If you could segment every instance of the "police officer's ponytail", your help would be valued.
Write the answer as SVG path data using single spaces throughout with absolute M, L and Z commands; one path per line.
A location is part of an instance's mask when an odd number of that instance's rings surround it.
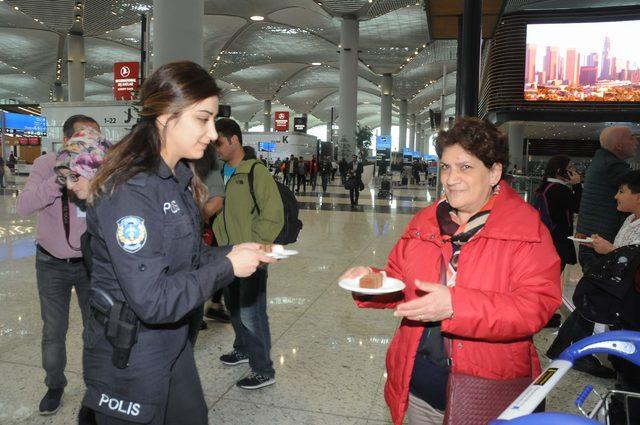
M 221 96 L 221 90 L 206 70 L 194 62 L 183 61 L 165 64 L 156 70 L 144 83 L 140 92 L 140 120 L 124 138 L 110 151 L 92 183 L 88 203 L 93 203 L 101 194 L 112 193 L 120 185 L 139 173 L 156 171 L 160 163 L 161 140 L 156 121 L 160 115 L 169 114 L 170 120 L 177 119 L 180 113 L 196 103 L 212 97 Z M 199 177 L 195 173 L 191 185 L 195 201 L 199 207 L 206 202 L 207 190 Z

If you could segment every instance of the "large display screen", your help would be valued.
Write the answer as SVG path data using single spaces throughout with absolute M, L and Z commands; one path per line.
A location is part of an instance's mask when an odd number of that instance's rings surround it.
M 524 95 L 526 101 L 588 102 L 640 102 L 640 49 L 638 45 L 640 38 L 640 20 L 627 21 L 544 24 L 531 24 L 527 25 Z
M 45 117 L 5 112 L 5 129 L 6 133 L 16 135 L 24 135 L 47 136 L 47 122 Z
M 259 151 L 270 152 L 275 152 L 276 148 L 276 144 L 273 142 L 258 142 L 259 150 Z

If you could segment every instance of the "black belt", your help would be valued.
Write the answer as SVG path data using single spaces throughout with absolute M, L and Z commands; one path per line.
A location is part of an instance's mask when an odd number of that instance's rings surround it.
M 37 250 L 38 250 L 43 253 L 52 258 L 61 262 L 72 263 L 78 263 L 83 262 L 83 258 L 82 257 L 78 257 L 63 259 L 56 257 L 43 248 L 41 245 L 37 244 Z

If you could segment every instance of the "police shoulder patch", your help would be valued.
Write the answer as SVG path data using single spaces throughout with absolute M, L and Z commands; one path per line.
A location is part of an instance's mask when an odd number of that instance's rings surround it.
M 136 216 L 126 216 L 117 220 L 116 238 L 119 245 L 124 251 L 131 253 L 137 252 L 144 247 L 147 238 L 147 234 L 143 218 Z

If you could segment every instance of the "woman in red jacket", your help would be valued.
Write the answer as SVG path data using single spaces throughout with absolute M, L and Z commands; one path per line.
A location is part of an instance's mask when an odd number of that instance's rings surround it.
M 452 373 L 484 378 L 501 385 L 512 379 L 536 376 L 541 371 L 532 336 L 542 328 L 561 303 L 560 262 L 549 233 L 536 211 L 522 200 L 501 178 L 508 163 L 508 141 L 494 125 L 475 118 L 458 119 L 451 130 L 439 132 L 436 149 L 441 161 L 441 179 L 445 193 L 443 199 L 419 212 L 411 221 L 389 255 L 385 270 L 388 276 L 402 280 L 407 286 L 402 292 L 373 296 L 354 294 L 357 304 L 362 307 L 395 309 L 394 315 L 404 317 L 388 350 L 386 364 L 388 374 L 385 396 L 394 424 L 401 424 L 406 413 L 410 424 L 440 424 L 443 420 L 445 407 L 453 411 L 466 406 L 456 398 L 447 401 L 447 384 Z M 343 276 L 353 278 L 370 272 L 370 268 L 360 266 L 348 270 Z

